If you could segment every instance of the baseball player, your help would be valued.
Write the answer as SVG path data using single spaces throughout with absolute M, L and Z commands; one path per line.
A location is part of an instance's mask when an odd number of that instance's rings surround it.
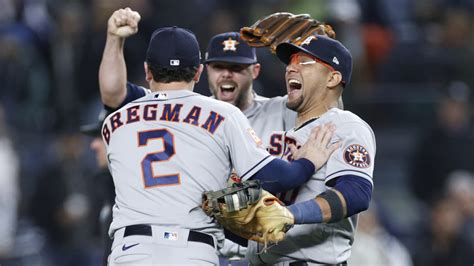
M 284 198 L 295 219 L 295 227 L 289 231 L 283 241 L 262 253 L 262 245 L 255 242 L 249 243 L 248 258 L 251 264 L 300 265 L 309 265 L 330 264 L 345 265 L 350 255 L 357 223 L 357 213 L 367 209 L 371 198 L 373 184 L 372 179 L 376 146 L 374 134 L 369 125 L 353 113 L 336 108 L 338 99 L 349 83 L 352 70 L 352 57 L 349 51 L 339 42 L 324 36 L 309 36 L 299 45 L 284 43 L 277 46 L 276 52 L 279 59 L 287 65 L 286 76 L 288 96 L 288 107 L 298 112 L 296 127 L 288 131 L 285 136 L 285 143 L 292 147 L 303 144 L 313 128 L 329 121 L 338 126 L 333 139 L 343 140 L 343 145 L 331 156 L 326 165 L 307 182 L 296 190 L 285 193 Z
M 257 60 L 255 48 L 248 46 L 246 42 L 242 41 L 238 32 L 227 32 L 213 37 L 209 42 L 205 56 L 206 67 L 209 86 L 214 98 L 233 104 L 241 110 L 248 119 L 255 132 L 262 140 L 263 144 L 271 155 L 281 155 L 283 146 L 283 132 L 290 129 L 295 125 L 296 117 L 296 112 L 286 108 L 287 97 L 280 97 L 268 98 L 257 95 L 253 89 L 253 80 L 257 78 L 261 67 Z M 110 109 L 114 110 L 133 100 L 142 97 L 151 91 L 129 82 L 125 85 L 121 85 L 126 82 L 125 62 L 123 58 L 123 40 L 116 43 L 108 39 L 108 43 L 115 44 L 119 46 L 110 45 L 113 49 L 105 50 L 101 65 L 99 77 L 101 83 L 100 87 L 103 103 Z M 220 251 L 222 255 L 229 257 L 236 255 L 242 258 L 245 254 L 246 248 L 235 245 L 228 240 Z M 124 18 L 124 22 L 136 26 L 139 21 L 139 16 L 134 15 L 133 11 L 128 9 L 119 10 L 116 15 Z M 116 20 L 109 20 L 109 32 L 115 33 L 120 28 L 116 26 Z M 129 30 L 124 38 L 134 34 L 137 30 Z M 246 247 L 246 242 L 240 242 Z M 236 241 L 241 240 L 230 237 Z M 120 27 L 123 31 L 126 27 Z
M 257 63 L 255 48 L 249 47 L 244 41 L 240 41 L 238 32 L 229 32 L 214 36 L 211 40 L 206 55 L 206 63 L 209 85 L 214 98 L 233 104 L 240 109 L 249 120 L 256 132 L 272 155 L 281 155 L 283 143 L 283 131 L 290 129 L 295 125 L 296 113 L 286 107 L 287 96 L 268 98 L 257 95 L 252 88 L 252 81 L 258 77 L 261 65 Z M 101 92 L 103 103 L 110 109 L 115 109 L 135 99 L 142 97 L 151 91 L 128 81 L 122 91 L 117 91 L 122 87 L 117 85 L 113 79 L 120 77 L 121 69 L 117 69 L 118 65 L 113 62 L 114 56 L 104 54 L 100 70 Z M 236 48 L 231 52 L 226 50 L 226 41 L 234 40 Z M 120 59 L 123 60 L 123 54 Z
M 291 129 L 294 125 L 296 120 L 296 112 L 286 108 L 287 97 L 280 97 L 268 98 L 257 95 L 253 88 L 253 80 L 259 76 L 261 65 L 258 63 L 255 48 L 249 46 L 245 41 L 241 40 L 239 32 L 227 32 L 213 36 L 208 45 L 205 56 L 205 61 L 209 86 L 211 92 L 214 98 L 230 103 L 237 107 L 243 112 L 271 155 L 278 155 L 282 152 L 284 131 Z M 226 231 L 226 237 L 232 241 L 226 239 L 223 249 L 220 251 L 224 257 L 230 257 L 236 250 L 240 252 L 240 258 L 245 257 L 247 243 L 246 240 L 235 238 L 230 232 Z M 231 241 L 238 242 L 241 246 L 235 244 Z
M 244 180 L 251 178 L 267 182 L 270 191 L 279 191 L 301 185 L 313 174 L 316 168 L 320 168 L 338 145 L 328 145 L 334 126 L 325 125 L 314 130 L 311 137 L 298 152 L 302 156 L 290 163 L 274 158 L 266 151 L 245 117 L 236 107 L 192 92 L 195 83 L 199 81 L 202 68 L 198 43 L 192 32 L 177 27 L 159 28 L 153 34 L 146 54 L 145 73 L 152 92 L 146 96 L 130 102 L 107 117 L 102 128 L 102 137 L 106 145 L 109 168 L 112 174 L 116 191 L 116 201 L 113 211 L 113 220 L 109 232 L 114 239 L 109 260 L 109 265 L 140 264 L 176 264 L 218 264 L 216 247 L 222 238 L 222 231 L 200 208 L 194 208 L 200 204 L 202 192 L 225 188 L 232 168 Z M 119 9 L 109 20 L 115 27 L 110 27 L 104 54 L 117 46 L 122 37 L 134 29 L 127 16 L 122 16 Z
M 270 153 L 276 155 L 281 154 L 282 140 L 283 136 L 282 132 L 292 128 L 296 120 L 296 112 L 286 108 L 287 96 L 268 98 L 257 95 L 253 89 L 253 80 L 257 78 L 261 67 L 257 60 L 255 48 L 249 46 L 245 41 L 241 40 L 239 32 L 228 32 L 214 36 L 209 42 L 205 57 L 206 66 L 210 90 L 216 99 L 230 103 L 239 108 L 249 120 L 252 126 L 260 137 Z

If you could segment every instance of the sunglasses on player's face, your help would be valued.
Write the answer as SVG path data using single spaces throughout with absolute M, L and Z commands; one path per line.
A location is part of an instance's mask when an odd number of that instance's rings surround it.
M 313 56 L 306 54 L 295 53 L 290 57 L 290 61 L 289 66 L 290 64 L 305 65 L 310 65 L 314 64 L 319 63 L 323 65 L 332 71 L 336 71 L 333 67 L 326 63 Z

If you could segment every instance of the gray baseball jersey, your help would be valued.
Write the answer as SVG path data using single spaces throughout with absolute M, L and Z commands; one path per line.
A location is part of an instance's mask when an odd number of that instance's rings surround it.
M 319 194 L 327 189 L 326 183 L 339 176 L 346 175 L 355 175 L 368 180 L 372 183 L 372 178 L 376 148 L 375 139 L 373 132 L 369 125 L 360 118 L 351 112 L 333 108 L 319 118 L 311 121 L 298 128 L 288 131 L 285 136 L 285 144 L 294 143 L 298 146 L 304 144 L 313 128 L 324 123 L 331 122 L 336 125 L 336 131 L 333 137 L 333 142 L 339 139 L 343 141 L 342 146 L 332 154 L 326 165 L 316 172 L 307 183 L 297 189 L 283 194 L 282 199 L 288 204 L 305 201 L 314 198 Z M 357 214 L 339 222 L 328 224 L 311 224 L 295 225 L 287 234 L 285 239 L 265 252 L 261 252 L 262 246 L 254 242 L 250 242 L 248 252 L 249 260 L 255 264 L 274 264 L 280 262 L 299 260 L 317 263 L 335 264 L 348 260 L 357 224 Z
M 269 98 L 263 97 L 255 94 L 254 100 L 251 106 L 245 110 L 243 112 L 256 132 L 258 136 L 260 136 L 267 149 L 271 155 L 277 156 L 282 153 L 284 144 L 283 139 L 283 132 L 294 127 L 296 121 L 297 113 L 291 110 L 286 107 L 287 98 L 286 96 Z
M 218 240 L 223 240 L 222 232 L 214 222 L 199 208 L 203 191 L 223 189 L 233 167 L 244 181 L 273 159 L 266 150 L 240 110 L 232 105 L 203 96 L 190 91 L 182 90 L 152 93 L 129 103 L 107 117 L 102 128 L 103 139 L 106 144 L 109 167 L 113 177 L 116 190 L 116 203 L 113 209 L 113 220 L 109 232 L 112 236 L 114 231 L 127 225 L 140 224 L 152 224 L 191 229 L 215 235 Z

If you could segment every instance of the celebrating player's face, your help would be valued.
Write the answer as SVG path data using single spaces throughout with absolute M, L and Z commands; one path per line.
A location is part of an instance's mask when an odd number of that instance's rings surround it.
M 258 64 L 250 65 L 219 62 L 213 62 L 208 64 L 207 70 L 208 74 L 208 80 L 211 92 L 219 100 L 231 103 L 243 111 L 251 103 L 252 83 L 254 79 L 258 76 L 260 65 Z
M 318 106 L 318 102 L 324 99 L 327 95 L 326 85 L 327 79 L 331 70 L 327 65 L 313 57 L 309 56 L 304 53 L 300 52 L 291 56 L 291 60 L 286 69 L 285 78 L 286 76 L 288 98 L 287 107 L 292 110 L 300 112 L 308 110 L 313 107 Z

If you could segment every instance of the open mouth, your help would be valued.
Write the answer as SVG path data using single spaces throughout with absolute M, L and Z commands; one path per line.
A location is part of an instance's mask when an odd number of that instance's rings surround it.
M 225 85 L 221 85 L 220 88 L 222 92 L 233 92 L 235 90 L 235 86 L 234 85 L 226 84 Z
M 289 90 L 288 93 L 291 94 L 291 93 L 301 89 L 302 88 L 302 84 L 299 80 L 293 79 L 289 79 L 288 82 L 288 86 Z
M 234 93 L 236 89 L 236 85 L 234 84 L 227 83 L 219 86 L 221 98 L 221 100 L 229 100 L 233 98 Z

